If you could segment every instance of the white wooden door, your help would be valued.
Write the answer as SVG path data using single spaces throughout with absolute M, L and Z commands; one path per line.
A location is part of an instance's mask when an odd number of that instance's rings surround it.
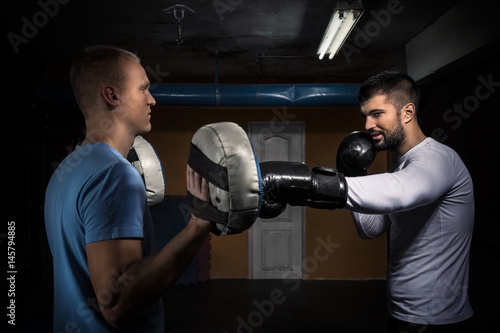
M 304 249 L 304 231 L 305 211 L 304 207 L 296 207 L 288 206 L 284 213 L 274 219 L 258 219 L 249 231 L 249 270 L 251 279 L 283 279 L 287 278 L 302 279 L 302 264 Z M 305 124 L 301 122 L 249 122 L 249 135 L 259 162 L 270 161 L 297 161 L 301 162 L 305 160 Z

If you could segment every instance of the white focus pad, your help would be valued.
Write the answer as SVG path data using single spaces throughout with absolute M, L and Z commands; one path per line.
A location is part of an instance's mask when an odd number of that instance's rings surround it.
M 141 136 L 140 135 L 135 138 L 133 146 L 131 148 L 127 158 L 131 163 L 139 172 L 144 181 L 147 194 L 147 202 L 150 207 L 159 203 L 165 198 L 165 182 L 162 164 L 156 152 L 150 143 Z
M 191 168 L 209 181 L 211 204 L 216 210 L 218 217 L 218 221 L 214 221 L 221 235 L 241 232 L 249 228 L 257 218 L 260 207 L 261 191 L 260 169 L 251 144 L 246 132 L 237 124 L 230 122 L 222 122 L 205 125 L 196 132 L 191 141 L 192 145 L 188 162 Z

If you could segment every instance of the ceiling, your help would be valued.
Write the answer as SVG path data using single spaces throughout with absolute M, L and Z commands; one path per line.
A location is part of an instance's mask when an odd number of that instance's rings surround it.
M 181 21 L 183 44 L 177 44 L 177 19 L 162 11 L 176 3 L 169 0 L 136 1 L 128 0 L 89 0 L 81 1 L 59 0 L 25 1 L 15 1 L 6 18 L 8 32 L 24 38 L 16 53 L 8 40 L 7 51 L 17 64 L 14 69 L 18 76 L 35 76 L 37 80 L 48 82 L 66 82 L 71 61 L 78 51 L 90 44 L 112 44 L 138 53 L 153 82 L 214 82 L 216 75 L 219 83 L 267 83 L 362 82 L 369 76 L 382 70 L 395 68 L 405 70 L 405 44 L 459 1 L 447 0 L 383 0 L 363 1 L 365 12 L 339 54 L 332 60 L 319 60 L 315 54 L 336 3 L 335 1 L 279 0 L 176 0 L 194 10 L 195 14 L 185 16 Z M 387 17 L 389 9 L 395 13 Z

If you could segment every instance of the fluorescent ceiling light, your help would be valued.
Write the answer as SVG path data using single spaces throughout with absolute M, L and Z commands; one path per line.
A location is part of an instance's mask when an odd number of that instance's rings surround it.
M 324 55 L 329 53 L 329 59 L 332 59 L 338 52 L 341 48 L 350 33 L 362 14 L 363 10 L 362 8 L 348 9 L 350 8 L 336 8 L 333 13 L 317 52 L 319 59 L 323 59 Z

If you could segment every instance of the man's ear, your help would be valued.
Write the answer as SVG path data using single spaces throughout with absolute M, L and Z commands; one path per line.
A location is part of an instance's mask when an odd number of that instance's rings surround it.
M 416 108 L 414 104 L 412 103 L 407 103 L 403 108 L 403 117 L 404 123 L 408 123 L 415 119 L 416 119 Z
M 101 92 L 102 95 L 107 104 L 112 108 L 118 106 L 119 103 L 117 94 L 116 93 L 116 89 L 112 87 L 108 86 L 102 89 Z

